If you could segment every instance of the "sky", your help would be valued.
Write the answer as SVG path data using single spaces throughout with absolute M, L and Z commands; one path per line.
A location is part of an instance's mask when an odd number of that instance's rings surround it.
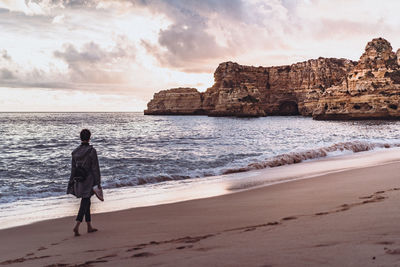
M 372 1 L 336 0 L 149 0 L 0 0 L 0 111 L 143 111 L 153 94 L 161 90 L 177 87 L 193 87 L 203 92 L 214 83 L 213 73 L 220 62 L 233 61 L 243 65 L 270 66 L 290 64 L 322 56 L 358 60 L 367 42 L 376 37 L 382 37 L 390 41 L 395 52 L 400 46 L 400 15 L 400 1 L 391 0 Z

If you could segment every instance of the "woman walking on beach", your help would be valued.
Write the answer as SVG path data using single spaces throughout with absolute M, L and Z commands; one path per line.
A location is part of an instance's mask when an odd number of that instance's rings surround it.
M 67 194 L 72 194 L 81 199 L 80 207 L 76 219 L 76 224 L 73 230 L 75 236 L 79 236 L 79 227 L 84 217 L 87 224 L 87 232 L 90 233 L 98 231 L 91 226 L 91 219 L 90 208 L 91 202 L 90 198 L 94 194 L 93 187 L 97 185 L 100 189 L 101 187 L 100 172 L 98 159 L 96 150 L 93 146 L 89 144 L 91 133 L 88 129 L 83 129 L 80 134 L 81 143 L 72 153 L 72 159 L 71 174 L 68 186 Z

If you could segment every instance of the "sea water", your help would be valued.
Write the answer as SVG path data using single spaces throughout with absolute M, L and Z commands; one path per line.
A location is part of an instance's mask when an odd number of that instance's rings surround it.
M 37 213 L 48 203 L 67 206 L 77 200 L 65 195 L 70 173 L 72 150 L 80 144 L 79 133 L 82 128 L 89 128 L 92 133 L 91 142 L 97 151 L 100 164 L 103 187 L 111 199 L 117 199 L 123 195 L 132 199 L 132 206 L 149 205 L 166 202 L 176 201 L 189 198 L 175 193 L 178 188 L 202 184 L 202 190 L 211 192 L 200 196 L 217 195 L 226 189 L 207 188 L 207 183 L 220 179 L 224 180 L 240 176 L 218 176 L 225 173 L 231 173 L 295 163 L 299 161 L 362 151 L 399 146 L 400 122 L 396 121 L 316 121 L 306 117 L 294 116 L 285 117 L 280 116 L 257 118 L 235 118 L 196 116 L 145 116 L 141 113 L 0 113 L 0 220 L 15 221 L 16 216 L 20 216 L 20 207 L 35 207 Z M 63 215 L 50 212 L 46 219 Z M 38 220 L 38 214 L 31 213 L 32 221 Z M 246 179 L 246 174 L 242 174 L 240 179 Z

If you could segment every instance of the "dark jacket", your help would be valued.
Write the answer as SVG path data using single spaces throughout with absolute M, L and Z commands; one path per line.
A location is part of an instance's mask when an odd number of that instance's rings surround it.
M 79 198 L 87 198 L 94 194 L 92 189 L 95 184 L 100 186 L 101 180 L 99 164 L 96 150 L 92 146 L 87 143 L 83 143 L 75 149 L 72 153 L 71 174 L 67 191 L 67 194 L 72 194 Z M 84 162 L 83 166 L 88 173 L 88 175 L 84 181 L 80 182 L 74 182 L 75 172 L 77 164 L 78 162 L 80 166 Z

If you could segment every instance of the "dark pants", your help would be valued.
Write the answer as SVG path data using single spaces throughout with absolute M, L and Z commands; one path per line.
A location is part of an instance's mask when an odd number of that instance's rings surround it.
M 76 221 L 82 222 L 83 218 L 83 216 L 85 216 L 85 220 L 86 222 L 90 222 L 91 220 L 90 208 L 91 202 L 90 198 L 82 198 L 81 201 L 79 211 L 77 216 Z

